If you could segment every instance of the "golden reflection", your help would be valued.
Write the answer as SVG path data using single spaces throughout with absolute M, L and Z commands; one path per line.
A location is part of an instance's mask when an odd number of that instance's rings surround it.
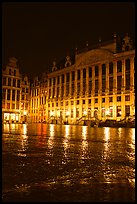
M 66 128 L 65 131 L 66 135 L 65 133 L 66 137 L 70 134 L 69 133 L 70 127 L 71 126 L 67 125 L 64 127 Z
M 4 124 L 3 128 L 4 126 L 3 132 L 5 133 L 9 133 L 9 124 Z
M 104 130 L 104 159 L 106 159 L 107 155 L 109 142 L 110 136 L 110 128 L 109 127 L 105 127 Z
M 135 144 L 135 128 L 132 128 L 131 130 L 131 134 L 129 135 L 131 135 L 132 143 Z
M 50 124 L 50 132 L 48 133 L 50 133 L 48 141 L 48 148 L 51 149 L 53 148 L 54 141 L 55 129 L 55 125 L 54 124 Z
M 50 136 L 53 137 L 54 137 L 55 129 L 55 125 L 54 124 L 50 124 Z
M 82 138 L 81 151 L 81 159 L 85 159 L 86 157 L 88 146 L 87 137 L 86 139 L 87 135 L 87 131 L 88 127 L 86 126 L 82 126 Z
M 27 133 L 27 124 L 23 124 L 23 134 L 26 135 Z
M 69 143 L 68 145 L 69 141 L 69 138 L 68 140 L 70 131 L 70 125 L 66 125 L 65 128 L 65 137 L 63 142 L 64 150 L 64 156 L 67 157 L 67 151 L 68 147 Z
M 22 133 L 24 134 L 21 134 L 21 147 L 18 151 L 18 156 L 26 157 L 26 150 L 28 147 L 28 143 L 27 128 L 27 124 L 23 124 L 22 131 L 23 129 Z
M 88 127 L 86 126 L 82 126 L 82 139 L 86 140 L 87 130 Z

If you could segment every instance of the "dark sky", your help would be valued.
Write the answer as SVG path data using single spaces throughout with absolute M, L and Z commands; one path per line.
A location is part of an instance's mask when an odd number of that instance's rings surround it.
M 107 3 L 79 2 L 71 3 L 63 2 L 59 3 L 51 2 L 52 3 L 42 2 L 43 3 L 33 2 L 29 3 L 5 2 L 2 6 L 2 51 L 3 67 L 7 64 L 9 57 L 17 57 L 19 67 L 22 73 L 28 73 L 29 76 L 35 76 L 45 71 L 51 67 L 53 60 L 59 61 L 69 53 L 74 52 L 76 45 L 79 49 L 85 47 L 87 39 L 89 43 L 89 46 L 98 43 L 99 36 L 101 36 L 102 42 L 112 40 L 114 31 L 122 37 L 125 33 L 129 33 L 130 37 L 134 40 L 135 36 L 135 19 L 134 2 L 111 3 L 113 2 Z

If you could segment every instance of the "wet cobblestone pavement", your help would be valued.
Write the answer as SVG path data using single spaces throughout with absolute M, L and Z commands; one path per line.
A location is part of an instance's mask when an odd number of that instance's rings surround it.
M 87 202 L 135 202 L 135 128 L 95 128 L 84 126 L 64 125 L 32 124 L 28 125 L 24 124 L 20 125 L 14 124 L 3 124 L 2 147 L 2 201 L 5 202 Z

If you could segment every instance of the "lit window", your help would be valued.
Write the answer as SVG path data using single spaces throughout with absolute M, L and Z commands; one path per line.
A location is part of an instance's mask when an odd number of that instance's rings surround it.
M 106 102 L 105 101 L 105 98 L 102 98 L 102 103 Z
M 125 97 L 125 101 L 130 101 L 130 95 L 126 95 Z
M 95 98 L 95 103 L 98 103 L 98 98 Z
M 121 101 L 121 96 L 117 96 L 117 101 Z

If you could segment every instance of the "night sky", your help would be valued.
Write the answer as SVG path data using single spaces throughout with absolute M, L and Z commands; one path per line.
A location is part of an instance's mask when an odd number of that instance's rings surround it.
M 101 3 L 85 2 L 66 3 L 68 2 L 57 3 L 53 2 L 49 3 L 43 2 L 44 3 L 33 2 L 29 3 L 5 2 L 2 6 L 2 61 L 3 68 L 8 62 L 10 57 L 16 57 L 18 60 L 18 65 L 22 73 L 26 73 L 29 77 L 33 77 L 47 71 L 51 67 L 54 60 L 58 62 L 68 54 L 74 53 L 76 47 L 79 49 L 86 47 L 86 42 L 87 40 L 90 46 L 98 43 L 99 36 L 100 38 L 101 36 L 102 42 L 112 40 L 114 32 L 118 33 L 122 38 L 127 32 L 134 42 L 135 34 L 135 19 L 134 2 L 111 3 Z

